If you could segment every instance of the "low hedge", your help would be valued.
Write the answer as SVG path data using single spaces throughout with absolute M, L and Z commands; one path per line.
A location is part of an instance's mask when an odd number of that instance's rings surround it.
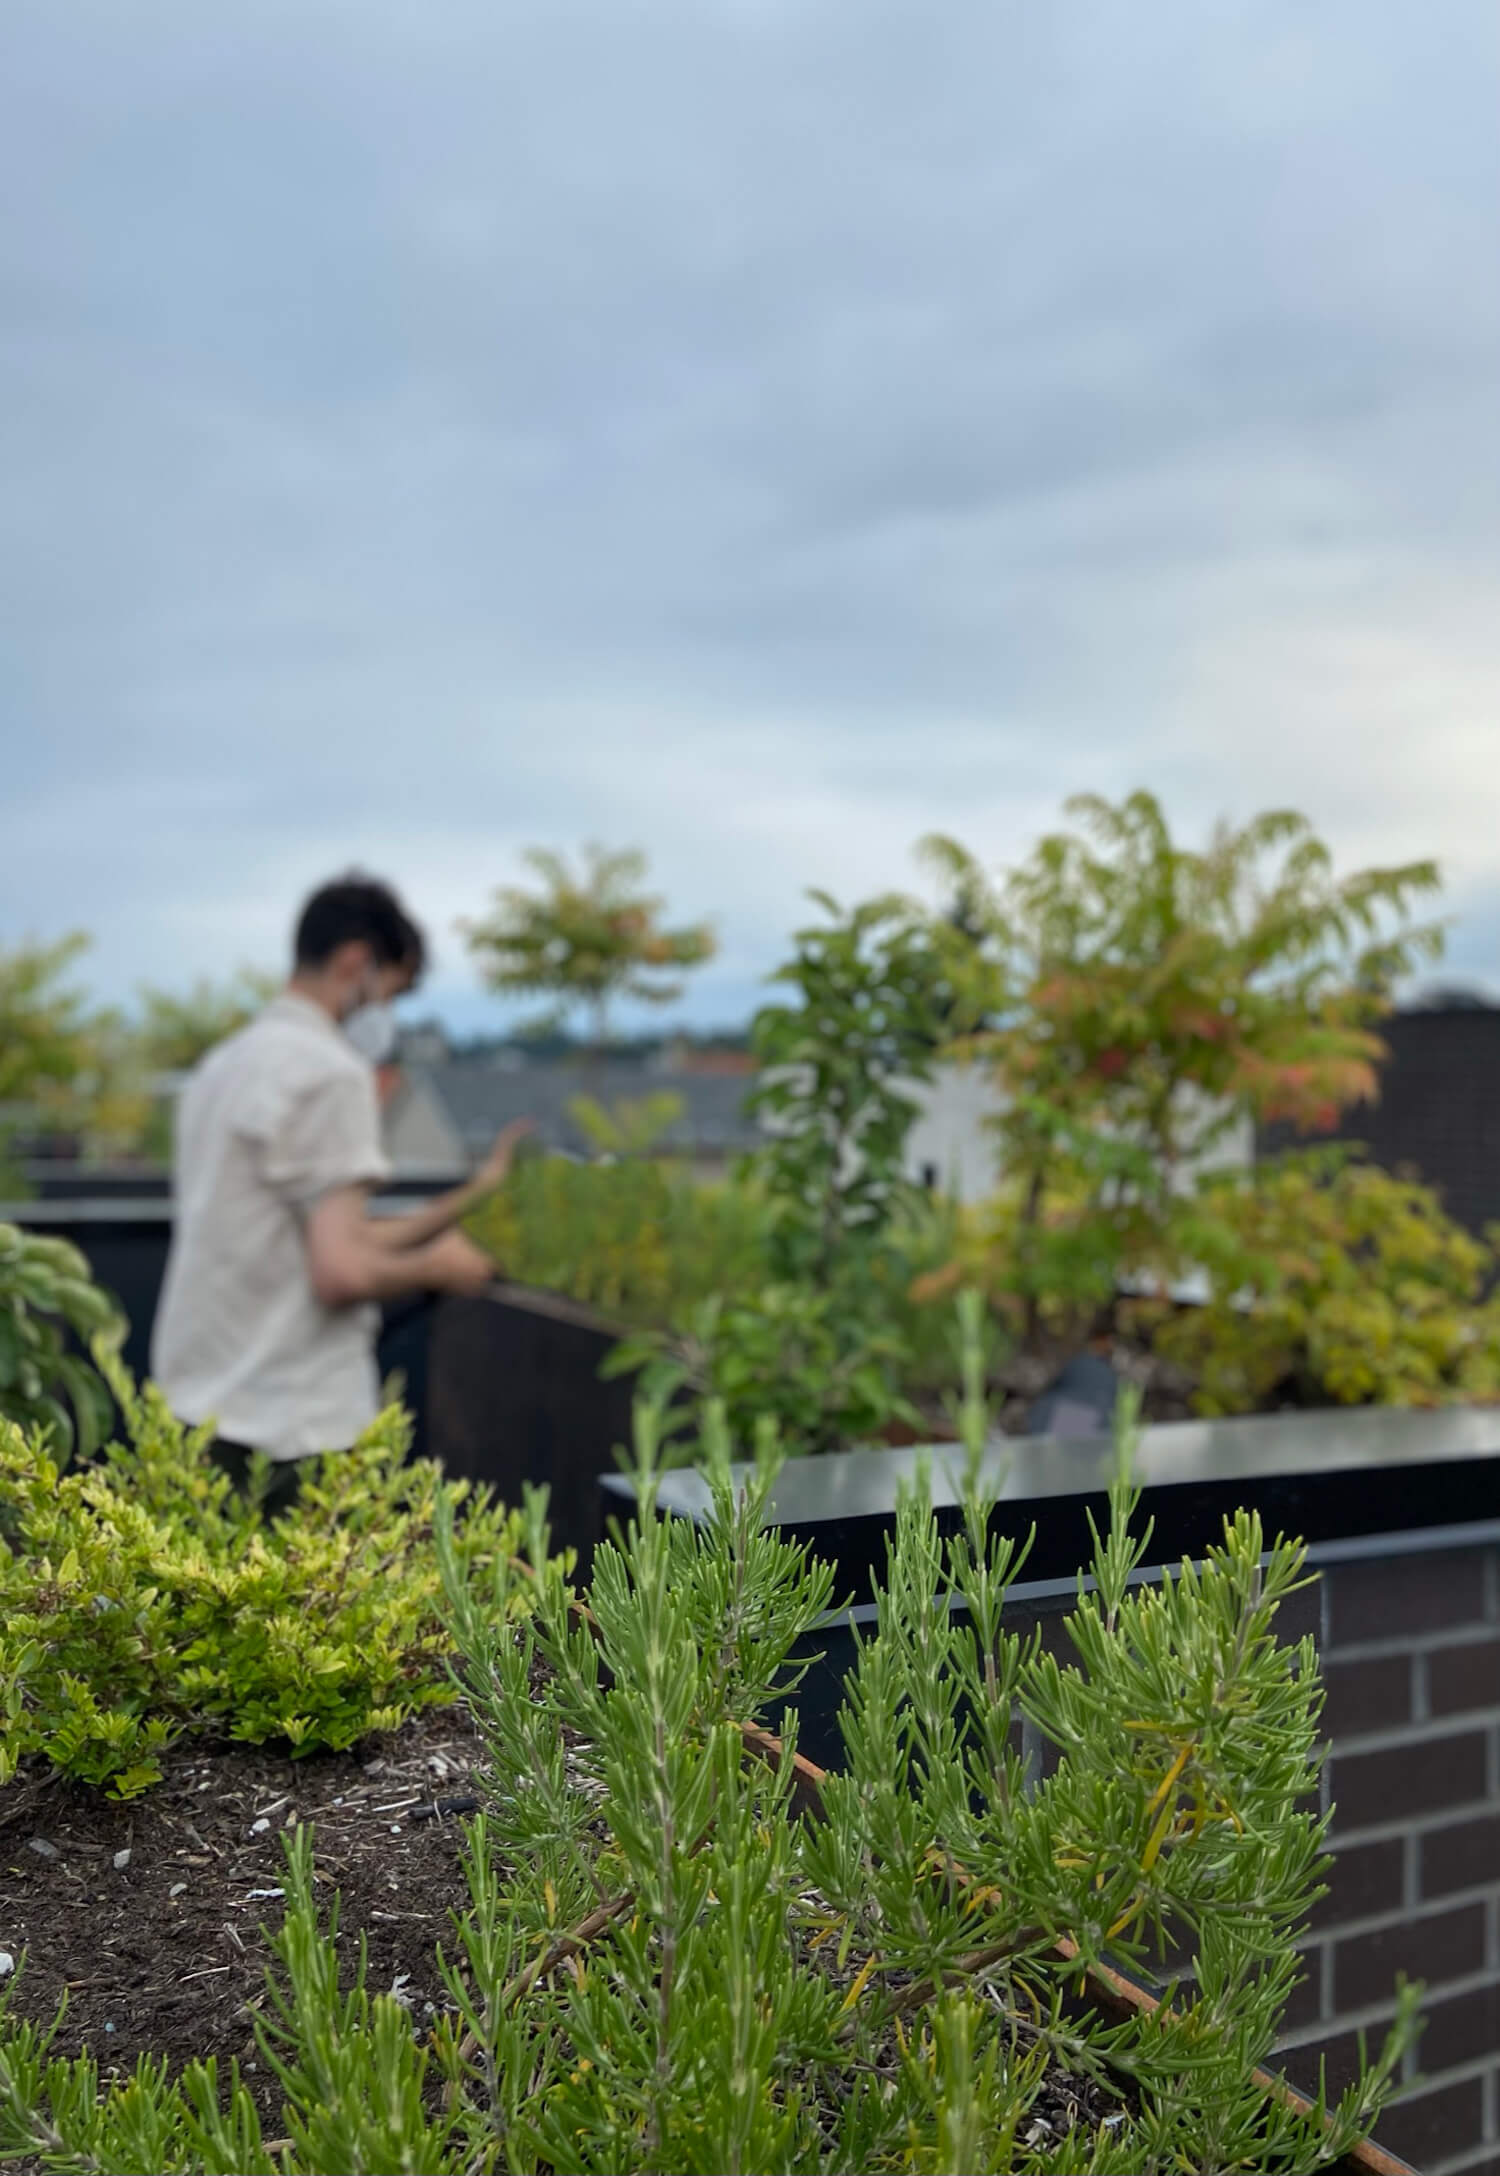
M 351 1451 L 306 1463 L 297 1502 L 269 1525 L 208 1458 L 209 1429 L 184 1430 L 155 1389 L 140 1390 L 101 1348 L 125 1425 L 96 1462 L 62 1471 L 44 1434 L 0 1419 L 0 1735 L 0 1784 L 30 1757 L 124 1799 L 159 1780 L 163 1747 L 187 1729 L 257 1742 L 284 1738 L 297 1752 L 346 1747 L 452 1695 L 432 1534 L 435 1515 L 464 1509 L 456 1546 L 475 1565 L 515 1548 L 517 1524 L 427 1462 L 407 1463 L 411 1425 L 399 1408 L 386 1411 Z

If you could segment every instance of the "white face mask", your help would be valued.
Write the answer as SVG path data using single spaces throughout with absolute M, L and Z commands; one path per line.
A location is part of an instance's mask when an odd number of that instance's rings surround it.
M 398 1038 L 398 1026 L 393 1006 L 377 1000 L 364 1003 L 346 1017 L 342 1024 L 344 1033 L 357 1052 L 373 1065 L 378 1067 L 388 1061 L 395 1049 Z

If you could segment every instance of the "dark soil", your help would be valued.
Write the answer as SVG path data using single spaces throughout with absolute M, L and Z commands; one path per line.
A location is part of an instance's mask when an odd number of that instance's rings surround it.
M 251 2016 L 266 1997 L 267 1933 L 281 1923 L 282 1831 L 298 1821 L 314 1825 L 314 1861 L 320 1904 L 342 1895 L 340 1949 L 352 1959 L 360 1931 L 368 1942 L 370 1991 L 396 1993 L 421 2026 L 451 2004 L 433 1961 L 437 1944 L 456 1950 L 450 1913 L 467 1905 L 457 1817 L 432 1808 L 466 1796 L 480 1749 L 464 1709 L 428 1709 L 394 1735 L 369 1739 L 354 1753 L 292 1759 L 281 1749 L 189 1743 L 168 1757 L 163 1781 L 136 1801 L 118 1805 L 79 1785 L 19 1779 L 0 1794 L 0 1947 L 26 1959 L 15 2005 L 27 2017 L 51 2020 L 64 1993 L 68 2003 L 54 2053 L 92 2052 L 103 2070 L 130 2071 L 141 2052 L 169 2055 L 174 2069 L 193 2057 L 238 2058 L 264 2121 L 279 2117 L 281 2095 L 256 2046 Z

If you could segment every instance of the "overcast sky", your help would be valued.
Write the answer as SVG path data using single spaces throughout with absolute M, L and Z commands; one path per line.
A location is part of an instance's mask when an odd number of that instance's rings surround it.
M 8 0 L 0 44 L 0 712 L 4 735 L 0 940 L 90 927 L 101 992 L 278 959 L 300 893 L 351 860 L 395 878 L 439 943 L 434 992 L 455 1025 L 490 1020 L 454 931 L 531 842 L 641 844 L 673 908 L 716 918 L 723 948 L 686 1010 L 705 1023 L 742 1014 L 815 883 L 848 897 L 911 882 L 914 839 L 944 827 L 997 863 L 1024 849 L 1072 791 L 1154 787 L 1189 834 L 1276 803 L 1304 808 L 1349 863 L 1437 854 L 1447 874 L 1451 973 L 1500 988 L 1500 21 L 1494 0 L 1131 0 L 909 0 L 240 0 Z

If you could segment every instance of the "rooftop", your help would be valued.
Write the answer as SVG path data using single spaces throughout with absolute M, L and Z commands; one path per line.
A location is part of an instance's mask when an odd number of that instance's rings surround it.
M 398 1116 L 403 1097 L 429 1097 L 471 1153 L 485 1148 L 500 1128 L 521 1116 L 534 1119 L 541 1140 L 550 1148 L 585 1154 L 594 1147 L 569 1108 L 578 1097 L 589 1096 L 606 1108 L 669 1093 L 681 1099 L 683 1115 L 662 1133 L 661 1147 L 678 1153 L 735 1154 L 751 1149 L 760 1137 L 756 1122 L 743 1108 L 751 1083 L 743 1074 L 657 1069 L 628 1061 L 608 1060 L 593 1066 L 582 1063 L 511 1065 L 473 1058 L 406 1065 L 391 1115 Z

